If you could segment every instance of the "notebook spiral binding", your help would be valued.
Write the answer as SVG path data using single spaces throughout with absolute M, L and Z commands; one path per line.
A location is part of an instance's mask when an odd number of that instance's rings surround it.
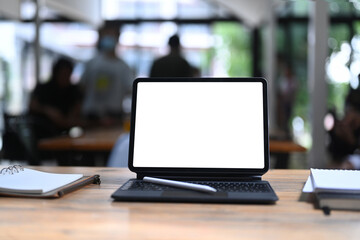
M 19 173 L 20 171 L 24 171 L 24 169 L 22 165 L 17 164 L 15 165 L 14 165 L 4 168 L 0 170 L 0 175 L 11 174 L 11 175 L 15 173 Z

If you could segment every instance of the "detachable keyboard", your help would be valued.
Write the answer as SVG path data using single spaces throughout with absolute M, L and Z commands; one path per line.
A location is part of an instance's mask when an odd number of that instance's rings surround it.
M 186 182 L 205 185 L 215 188 L 219 192 L 253 192 L 262 193 L 271 192 L 271 188 L 267 182 L 236 182 L 202 181 L 186 181 Z M 138 191 L 175 191 L 180 189 L 178 188 L 172 187 L 164 185 L 157 184 L 141 181 L 143 180 L 130 180 L 120 188 L 121 190 Z

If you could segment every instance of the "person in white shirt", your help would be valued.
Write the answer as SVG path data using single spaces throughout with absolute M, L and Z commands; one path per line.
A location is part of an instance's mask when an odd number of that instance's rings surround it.
M 86 63 L 84 73 L 81 80 L 84 92 L 83 113 L 86 118 L 102 125 L 112 125 L 117 124 L 122 121 L 123 115 L 122 106 L 122 102 L 125 96 L 131 93 L 131 88 L 134 77 L 134 73 L 126 63 L 116 55 L 116 47 L 118 43 L 120 32 L 119 27 L 105 25 L 104 27 L 99 30 L 98 55 Z

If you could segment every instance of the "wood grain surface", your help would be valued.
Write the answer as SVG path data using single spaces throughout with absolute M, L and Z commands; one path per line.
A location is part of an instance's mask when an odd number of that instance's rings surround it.
M 52 151 L 106 151 L 110 152 L 120 135 L 124 133 L 124 130 L 121 128 L 100 128 L 96 129 L 85 130 L 83 134 L 79 137 L 71 137 L 68 135 L 57 136 L 52 138 L 47 138 L 39 140 L 38 145 L 39 150 Z
M 269 149 L 270 153 L 288 153 L 301 152 L 303 153 L 307 151 L 308 150 L 304 147 L 292 141 L 288 140 L 270 140 L 269 143 Z
M 319 210 L 314 208 L 312 204 L 299 201 L 301 190 L 309 174 L 309 170 L 272 170 L 263 177 L 270 182 L 280 199 L 275 205 L 225 204 L 142 203 L 134 202 L 113 202 L 110 196 L 125 180 L 136 176 L 125 169 L 114 168 L 68 167 L 35 167 L 44 171 L 66 173 L 100 174 L 102 182 L 101 186 L 91 185 L 57 199 L 0 198 L 0 239 L 95 239 L 214 239 L 356 239 L 360 239 L 360 212 L 342 211 L 333 211 L 330 216 L 326 216 Z
M 51 138 L 47 138 L 39 140 L 38 146 L 39 150 L 52 151 L 111 151 L 113 147 L 120 135 L 126 132 L 121 128 L 101 128 L 95 129 L 85 130 L 84 134 L 79 137 L 73 138 L 67 135 L 59 136 Z M 272 138 L 269 142 L 269 149 L 271 153 L 286 153 L 301 152 L 305 152 L 308 150 L 300 145 L 292 141 L 288 140 L 272 140 Z

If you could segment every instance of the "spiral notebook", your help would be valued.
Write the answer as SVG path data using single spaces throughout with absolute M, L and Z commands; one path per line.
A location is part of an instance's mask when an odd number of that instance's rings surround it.
M 87 176 L 83 176 L 83 174 L 66 174 L 50 173 L 22 167 L 19 165 L 15 165 L 4 168 L 0 171 L 0 196 L 38 197 L 60 197 L 65 194 L 75 190 L 85 185 L 93 183 L 100 183 L 99 175 Z

